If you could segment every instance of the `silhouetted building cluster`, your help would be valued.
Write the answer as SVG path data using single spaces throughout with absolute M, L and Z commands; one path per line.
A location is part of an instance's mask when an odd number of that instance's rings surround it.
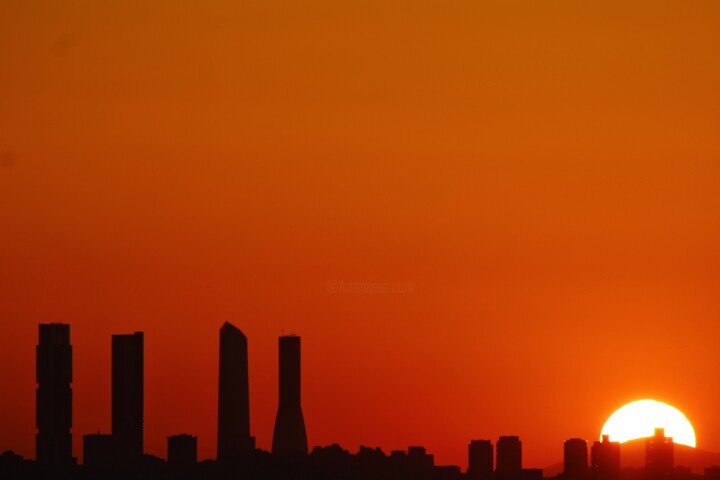
M 494 448 L 491 440 L 471 440 L 468 446 L 468 467 L 465 473 L 453 465 L 435 466 L 434 456 L 421 446 L 413 446 L 387 454 L 380 449 L 361 446 L 354 455 L 336 444 L 315 448 L 309 453 L 301 402 L 301 338 L 293 335 L 279 337 L 279 399 L 271 453 L 257 449 L 250 428 L 250 413 L 247 339 L 241 330 L 227 322 L 220 327 L 218 405 L 217 460 L 198 461 L 198 438 L 187 433 L 167 437 L 167 461 L 144 453 L 144 334 L 112 335 L 111 434 L 94 433 L 83 436 L 83 465 L 77 465 L 72 455 L 72 350 L 69 324 L 40 324 L 37 351 L 37 418 L 36 461 L 29 461 L 8 451 L 0 455 L 0 479 L 45 478 L 89 479 L 224 479 L 271 480 L 294 479 L 340 480 L 543 480 L 543 470 L 523 468 L 521 439 L 516 436 L 500 436 Z M 605 436 L 592 444 L 589 462 L 587 441 L 577 438 L 568 439 L 563 446 L 563 470 L 557 480 L 700 480 L 703 476 L 692 474 L 688 468 L 674 466 L 674 442 L 657 428 L 654 435 L 645 440 L 646 461 L 644 469 L 621 469 L 621 445 Z M 720 480 L 720 466 L 705 469 L 704 480 Z
M 136 476 L 140 471 L 157 471 L 159 462 L 144 453 L 144 332 L 111 336 L 111 420 L 111 434 L 94 433 L 83 436 L 83 468 L 106 476 L 114 472 Z M 70 343 L 70 326 L 65 323 L 40 324 L 37 351 L 37 416 L 36 467 L 45 472 L 71 472 L 76 463 L 72 455 L 72 347 Z M 251 465 L 257 456 L 254 437 L 250 435 L 249 377 L 247 339 L 240 329 L 227 322 L 220 328 L 217 463 L 231 469 L 243 464 Z M 308 444 L 301 404 L 301 341 L 299 336 L 291 335 L 279 337 L 279 401 L 272 446 L 273 459 L 280 462 L 299 462 L 308 457 Z M 197 464 L 197 437 L 186 434 L 168 436 L 168 465 L 185 475 L 190 467 Z M 9 465 L 22 469 L 28 463 L 9 452 L 0 463 L 0 472 Z
M 132 334 L 111 335 L 111 434 L 91 434 L 83 436 L 83 457 L 85 466 L 97 469 L 136 466 L 142 463 L 144 456 L 144 332 L 136 332 Z
M 491 440 L 472 440 L 468 447 L 468 468 L 466 474 L 469 480 L 541 480 L 543 476 L 542 469 L 522 468 L 522 442 L 518 436 L 500 436 L 494 450 Z

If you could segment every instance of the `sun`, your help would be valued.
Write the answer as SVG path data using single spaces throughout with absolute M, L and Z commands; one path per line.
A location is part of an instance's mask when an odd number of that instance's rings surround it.
M 677 409 L 667 404 L 653 400 L 646 399 L 632 402 L 622 407 L 612 414 L 605 423 L 602 429 L 601 435 L 609 435 L 611 441 L 616 441 L 622 443 L 630 440 L 653 436 L 655 428 L 664 428 L 666 437 L 672 437 L 674 442 L 692 447 L 696 447 L 696 440 L 693 427 L 684 414 Z

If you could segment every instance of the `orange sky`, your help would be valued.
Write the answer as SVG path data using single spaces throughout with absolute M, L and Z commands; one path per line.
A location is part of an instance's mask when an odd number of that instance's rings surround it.
M 249 336 L 252 428 L 260 447 L 269 448 L 277 400 L 277 335 L 293 331 L 303 336 L 303 404 L 310 446 L 337 441 L 354 451 L 360 443 L 390 449 L 422 443 L 440 462 L 464 465 L 468 440 L 516 433 L 523 438 L 525 466 L 544 467 L 561 459 L 564 438 L 594 438 L 613 409 L 645 396 L 678 406 L 694 424 L 701 449 L 720 451 L 720 294 L 720 4 L 715 1 L 374 1 L 121 2 L 110 7 L 99 1 L 1 1 L 0 7 L 0 448 L 34 456 L 34 356 L 38 323 L 63 320 L 72 324 L 75 454 L 81 455 L 81 435 L 110 428 L 110 334 L 146 331 L 146 451 L 164 456 L 166 435 L 184 432 L 199 435 L 200 457 L 215 455 L 218 328 L 228 319 Z M 414 293 L 374 294 L 329 292 L 332 280 L 413 283 Z

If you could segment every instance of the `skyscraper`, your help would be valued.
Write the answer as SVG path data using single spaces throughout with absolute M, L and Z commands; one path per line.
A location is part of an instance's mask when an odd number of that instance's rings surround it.
M 584 439 L 575 438 L 564 441 L 564 476 L 565 480 L 586 480 L 588 473 L 588 460 L 587 443 Z
M 496 471 L 499 477 L 504 478 L 513 478 L 519 476 L 522 471 L 522 444 L 518 436 L 500 436 L 496 446 L 497 451 L 496 456 Z
M 279 402 L 274 431 L 272 447 L 272 453 L 278 456 L 286 458 L 300 458 L 308 455 L 308 447 L 306 431 L 301 406 L 301 340 L 299 336 L 292 335 L 279 337 Z
M 36 393 L 36 426 L 38 430 L 36 438 L 36 457 L 38 462 L 49 465 L 67 465 L 73 463 L 71 438 L 72 414 L 72 347 L 70 343 L 70 327 L 67 323 L 39 324 L 39 342 L 36 349 L 36 380 L 38 385 Z
M 593 480 L 616 480 L 620 477 L 621 463 L 621 451 L 619 442 L 611 442 L 608 435 L 602 435 L 602 441 L 595 441 L 591 449 L 591 458 L 592 474 Z
M 664 428 L 655 428 L 654 436 L 646 438 L 646 458 L 645 467 L 647 472 L 654 478 L 666 477 L 671 475 L 674 467 L 674 443 L 672 437 L 665 437 Z
M 472 440 L 468 447 L 468 476 L 474 480 L 491 480 L 493 473 L 493 446 L 491 440 Z
M 248 350 L 246 336 L 235 326 L 226 321 L 220 329 L 219 384 L 217 458 L 220 462 L 237 459 L 252 450 L 253 442 L 250 436 L 249 392 L 248 369 Z
M 112 407 L 111 424 L 114 447 L 119 461 L 130 462 L 135 462 L 141 459 L 143 454 L 144 386 L 144 341 L 142 331 L 133 334 L 119 335 L 112 335 Z

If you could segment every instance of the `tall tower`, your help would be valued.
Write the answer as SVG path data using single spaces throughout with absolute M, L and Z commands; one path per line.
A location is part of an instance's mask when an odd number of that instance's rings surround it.
M 471 440 L 468 449 L 468 467 L 467 471 L 468 477 L 474 480 L 491 480 L 493 475 L 493 446 L 491 440 Z
M 279 403 L 273 436 L 272 453 L 278 456 L 293 459 L 308 456 L 308 447 L 306 431 L 301 406 L 301 340 L 299 336 L 292 335 L 279 337 Z
M 567 480 L 586 480 L 588 475 L 588 458 L 587 443 L 584 439 L 575 438 L 564 441 L 564 478 Z
M 653 437 L 646 438 L 646 460 L 645 464 L 646 472 L 652 475 L 653 478 L 667 477 L 671 475 L 674 467 L 674 443 L 672 437 L 666 437 L 664 428 L 655 428 Z
M 522 473 L 522 444 L 518 436 L 500 436 L 496 446 L 496 472 L 499 478 L 516 478 Z
M 135 332 L 134 334 L 118 335 L 112 335 L 112 413 L 111 424 L 113 440 L 118 460 L 129 462 L 135 462 L 141 460 L 143 453 L 143 445 L 144 361 L 144 339 L 143 332 Z
M 248 370 L 248 350 L 246 337 L 241 330 L 226 321 L 220 329 L 219 389 L 217 455 L 218 461 L 226 461 L 236 459 L 250 452 L 254 446 L 250 434 L 249 391 Z
M 602 441 L 595 441 L 591 448 L 591 458 L 592 476 L 593 480 L 616 480 L 620 478 L 621 464 L 621 451 L 619 442 L 611 442 L 608 435 L 602 435 Z
M 36 348 L 36 380 L 38 385 L 36 393 L 36 426 L 38 430 L 36 438 L 36 458 L 39 463 L 50 465 L 68 465 L 73 463 L 71 438 L 72 414 L 72 347 L 70 343 L 70 327 L 67 323 L 39 324 L 39 342 Z

